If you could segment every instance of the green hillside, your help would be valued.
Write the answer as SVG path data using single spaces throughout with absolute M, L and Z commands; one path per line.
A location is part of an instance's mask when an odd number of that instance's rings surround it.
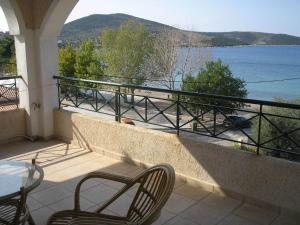
M 96 15 L 91 15 L 71 22 L 66 24 L 65 25 L 61 34 L 61 40 L 69 40 L 73 41 L 85 39 L 90 38 L 94 39 L 98 37 L 102 29 L 107 28 L 111 28 L 115 29 L 119 27 L 123 23 L 129 20 L 135 20 L 145 25 L 150 32 L 154 32 L 163 27 L 166 27 L 170 29 L 174 29 L 176 28 L 159 23 L 139 18 L 124 14 L 108 14 L 110 15 L 94 14 Z
M 115 29 L 125 22 L 132 19 L 144 24 L 149 31 L 153 33 L 163 28 L 178 30 L 178 32 L 182 32 L 181 30 L 159 23 L 139 18 L 124 14 L 108 14 L 110 15 L 95 14 L 71 22 L 66 24 L 65 25 L 61 34 L 60 40 L 65 41 L 77 42 L 86 38 L 96 39 L 99 35 L 102 29 L 107 28 L 111 28 Z M 208 46 L 224 46 L 247 45 L 300 45 L 300 37 L 283 34 L 277 34 L 253 32 L 197 32 L 185 31 L 183 33 L 192 35 L 200 40 L 204 44 Z M 184 44 L 186 35 L 182 35 L 183 40 L 182 41 Z

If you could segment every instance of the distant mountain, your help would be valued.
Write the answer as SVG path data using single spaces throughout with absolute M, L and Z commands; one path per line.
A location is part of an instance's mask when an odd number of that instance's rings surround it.
M 162 27 L 166 27 L 172 29 L 176 28 L 159 23 L 151 21 L 124 14 L 111 14 L 107 15 L 99 14 L 95 14 L 85 17 L 84 17 L 66 24 L 65 24 L 61 33 L 61 40 L 69 40 L 73 41 L 85 39 L 90 38 L 94 39 L 98 37 L 101 31 L 106 28 L 111 28 L 116 29 L 123 23 L 129 20 L 134 20 L 145 25 L 145 26 L 150 32 L 154 32 L 162 28 Z
M 183 31 L 168 25 L 124 14 L 110 14 L 106 15 L 100 14 L 96 14 L 84 17 L 66 24 L 63 29 L 61 35 L 60 40 L 65 41 L 77 42 L 86 38 L 96 39 L 104 28 L 110 28 L 116 29 L 123 23 L 129 20 L 135 20 L 145 25 L 145 26 L 152 34 L 163 28 L 172 29 L 182 33 L 182 43 L 185 43 L 186 34 L 192 35 L 203 43 L 208 46 L 225 46 L 248 45 L 300 45 L 300 37 L 283 34 L 278 34 L 254 32 L 203 32 Z

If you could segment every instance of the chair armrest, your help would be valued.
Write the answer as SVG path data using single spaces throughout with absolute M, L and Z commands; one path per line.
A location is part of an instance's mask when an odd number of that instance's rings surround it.
M 74 210 L 80 210 L 80 193 L 81 185 L 87 180 L 96 178 L 114 181 L 116 182 L 123 183 L 127 185 L 131 184 L 133 181 L 133 179 L 132 178 L 118 175 L 106 173 L 104 172 L 90 172 L 92 173 L 88 173 L 77 185 L 75 190 L 75 194 L 74 201 L 75 199 L 74 206 L 75 204 Z

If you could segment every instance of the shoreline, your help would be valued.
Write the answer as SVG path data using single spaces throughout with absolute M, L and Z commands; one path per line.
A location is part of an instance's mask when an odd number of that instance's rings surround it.
M 277 45 L 261 44 L 251 44 L 247 45 L 234 45 L 230 46 L 232 45 L 224 46 L 212 46 L 202 47 L 205 48 L 233 48 L 250 47 L 282 47 L 280 46 L 284 47 L 288 47 L 289 46 L 293 47 L 297 47 L 299 46 L 300 48 L 300 44 L 297 45 L 293 44 Z M 182 48 L 184 48 L 183 46 Z M 195 48 L 197 48 L 196 46 Z M 202 48 L 201 46 L 200 48 Z

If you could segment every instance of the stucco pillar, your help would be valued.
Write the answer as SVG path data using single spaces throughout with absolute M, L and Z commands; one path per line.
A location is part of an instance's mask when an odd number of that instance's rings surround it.
M 23 35 L 15 35 L 16 58 L 18 64 L 17 68 L 18 74 L 22 76 L 22 79 L 19 79 L 18 82 L 20 102 L 20 107 L 25 109 L 26 113 L 27 131 L 28 136 L 40 136 L 40 121 L 39 110 L 37 107 L 40 101 L 40 82 L 38 81 L 36 63 L 36 46 L 35 35 L 33 31 L 28 31 Z
M 23 76 L 19 82 L 20 100 L 20 107 L 25 108 L 26 112 L 27 132 L 27 136 L 49 138 L 53 135 L 53 109 L 58 106 L 56 82 L 52 76 L 58 74 L 58 55 L 57 38 L 67 17 L 75 5 L 77 4 L 78 0 L 33 0 L 29 2 L 21 0 L 0 0 L 0 5 L 3 10 L 8 22 L 10 32 L 15 38 L 16 55 L 18 75 Z
M 47 37 L 41 36 L 39 32 L 32 30 L 27 30 L 23 36 L 19 35 L 15 36 L 16 55 L 18 66 L 18 73 L 23 77 L 19 81 L 20 108 L 25 108 L 27 115 L 27 134 L 30 136 L 38 136 L 46 138 L 52 137 L 53 129 L 53 109 L 58 107 L 56 82 L 53 78 L 53 74 L 58 74 L 57 45 L 57 37 Z

